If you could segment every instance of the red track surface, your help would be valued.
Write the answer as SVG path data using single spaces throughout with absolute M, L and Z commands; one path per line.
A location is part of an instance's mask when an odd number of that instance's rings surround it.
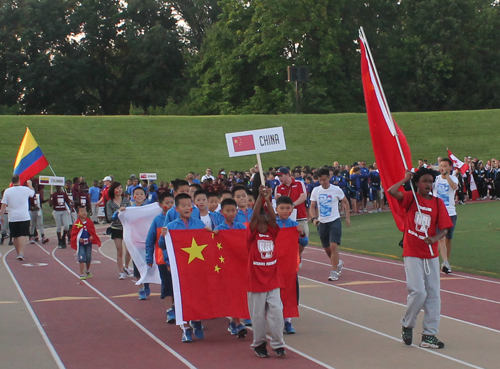
M 181 330 L 177 326 L 165 324 L 164 303 L 159 299 L 159 286 L 152 285 L 152 295 L 145 301 L 139 301 L 136 294 L 138 290 L 130 278 L 124 281 L 117 280 L 116 263 L 94 251 L 94 260 L 100 262 L 92 266 L 94 278 L 82 283 L 77 277 L 78 269 L 73 250 L 69 249 L 52 251 L 54 247 L 52 242 L 44 246 L 28 245 L 26 254 L 28 258 L 24 263 L 14 260 L 14 253 L 10 253 L 6 259 L 9 266 L 66 368 L 98 368 L 153 367 L 184 368 L 188 365 L 181 358 L 199 368 L 266 368 L 271 365 L 275 368 L 318 368 L 322 366 L 289 348 L 287 358 L 279 359 L 271 353 L 271 360 L 258 360 L 250 349 L 251 331 L 246 339 L 238 339 L 227 333 L 227 319 L 222 318 L 203 322 L 205 329 L 205 339 L 191 344 L 181 344 Z M 442 314 L 451 317 L 500 331 L 500 281 L 491 278 L 452 274 L 442 277 Z M 405 304 L 406 294 L 404 270 L 401 263 L 375 258 L 343 253 L 341 257 L 345 262 L 345 268 L 339 281 L 332 284 L 342 288 L 401 304 Z M 325 283 L 330 269 L 326 256 L 322 250 L 309 247 L 303 256 L 303 266 L 298 275 Z M 22 264 L 37 262 L 49 265 L 28 267 Z M 89 284 L 98 290 L 102 295 L 91 289 Z M 63 297 L 72 297 L 77 299 L 70 300 Z M 64 265 L 77 274 L 72 274 Z

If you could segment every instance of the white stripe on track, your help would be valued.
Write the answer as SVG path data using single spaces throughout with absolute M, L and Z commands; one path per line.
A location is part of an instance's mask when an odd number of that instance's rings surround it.
M 312 307 L 302 304 L 298 305 L 302 307 L 323 315 L 340 321 L 354 326 L 390 339 L 399 342 L 401 341 L 401 339 L 384 333 L 373 329 L 333 315 Z M 431 349 L 425 349 L 413 344 L 413 346 L 428 353 L 436 355 L 441 357 L 472 368 L 478 369 L 482 369 L 484 368 L 475 365 L 450 356 L 445 355 L 441 353 Z
M 473 296 L 452 291 L 441 289 L 441 292 L 444 292 L 464 297 L 496 304 L 500 304 L 500 301 L 497 301 L 479 297 Z M 344 270 L 347 270 L 362 274 L 373 276 L 379 278 L 390 280 L 395 282 L 402 283 L 406 284 L 406 281 L 380 275 L 372 273 L 361 271 L 344 267 Z M 304 259 L 301 260 L 331 267 L 331 264 L 302 258 Z
M 3 256 L 3 261 L 6 268 L 9 273 L 11 278 L 17 289 L 31 316 L 43 339 L 50 352 L 56 363 L 59 369 L 65 369 L 65 367 L 51 342 L 36 315 L 24 293 L 11 270 L 6 261 L 6 256 L 15 249 L 12 249 Z
M 197 369 L 195 366 L 173 349 L 162 341 L 146 328 L 140 324 L 131 316 L 117 305 L 101 292 L 96 288 L 84 280 L 80 281 L 84 283 L 102 298 L 134 324 L 147 335 L 153 340 L 170 353 L 189 368 L 192 369 Z M 57 249 L 56 247 L 52 252 L 52 257 L 60 264 L 72 274 L 79 279 L 79 275 L 72 270 L 68 267 L 55 256 L 55 252 Z
M 305 280 L 321 284 L 325 286 L 338 289 L 359 295 L 360 296 L 367 297 L 384 302 L 404 307 L 407 305 L 400 303 L 367 294 L 351 290 L 346 288 L 323 282 L 313 279 L 305 277 L 299 275 L 299 278 L 305 279 Z M 449 319 L 457 322 L 462 323 L 497 333 L 500 333 L 500 330 L 481 325 L 460 319 L 452 317 L 445 315 L 441 315 L 441 317 Z
M 396 262 L 374 258 L 363 256 L 356 254 L 352 253 L 340 252 L 339 254 L 354 258 L 368 260 L 376 262 L 388 264 L 403 267 L 405 265 L 401 262 Z M 468 279 L 481 281 L 484 282 L 496 284 L 500 284 L 500 281 L 492 280 L 485 279 L 453 272 L 452 275 L 457 276 Z M 312 247 L 305 250 L 317 251 L 323 253 L 321 249 L 317 247 Z

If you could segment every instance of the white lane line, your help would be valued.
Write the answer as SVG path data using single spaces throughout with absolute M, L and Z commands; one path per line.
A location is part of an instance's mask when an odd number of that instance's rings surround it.
M 33 310 L 24 293 L 11 270 L 6 261 L 6 256 L 15 249 L 12 249 L 3 256 L 3 261 L 6 268 L 9 273 L 12 280 L 18 291 L 30 314 L 44 341 L 56 363 L 59 369 L 65 369 L 65 367 L 51 342 L 36 315 Z
M 401 341 L 401 339 L 384 333 L 362 325 L 336 316 L 317 309 L 303 304 L 298 305 L 302 307 L 308 309 L 317 313 L 340 321 L 354 326 L 390 339 L 399 342 Z M 484 369 L 471 363 L 467 362 L 461 360 L 441 353 L 431 349 L 425 349 L 418 346 L 419 345 L 412 344 L 412 346 L 424 351 L 424 352 L 436 355 L 441 357 L 469 367 L 479 369 Z
M 339 254 L 354 258 L 368 260 L 381 263 L 393 265 L 401 267 L 404 267 L 404 264 L 401 262 L 395 262 L 374 258 L 359 255 L 351 253 L 340 252 Z M 500 281 L 484 279 L 483 278 L 475 277 L 454 272 L 453 271 L 453 276 L 457 276 L 468 279 L 491 283 L 500 285 Z M 323 251 L 316 247 L 310 247 L 305 250 L 317 251 L 323 253 Z
M 380 301 L 400 306 L 405 307 L 407 306 L 404 304 L 382 298 L 366 294 L 348 289 L 338 286 L 313 279 L 306 277 L 300 276 L 298 277 L 308 281 L 313 282 L 329 287 L 355 294 L 360 296 L 367 297 Z M 449 319 L 457 322 L 462 323 L 497 333 L 500 333 L 500 330 L 481 325 L 460 319 L 452 317 L 445 315 L 441 315 L 441 317 Z
M 38 245 L 46 254 L 50 255 L 50 252 L 46 250 L 43 246 L 38 243 L 39 242 L 34 241 L 34 244 Z
M 497 301 L 479 297 L 473 296 L 452 291 L 441 289 L 441 292 L 445 292 L 451 294 L 473 299 L 483 301 L 500 305 L 500 301 Z M 388 277 L 372 273 L 357 270 L 344 267 L 344 270 L 347 270 L 362 274 L 373 276 L 379 278 L 390 280 L 395 282 L 402 283 L 406 284 L 406 281 Z M 313 263 L 327 266 L 331 267 L 331 264 L 321 262 L 313 260 L 302 258 L 302 261 L 307 261 Z
M 88 283 L 88 282 L 84 280 L 80 282 L 84 283 L 91 289 L 123 315 L 131 322 L 162 347 L 169 352 L 189 368 L 192 369 L 196 369 L 196 367 L 173 349 L 162 341 L 146 328 L 140 324 L 131 316 L 112 301 L 106 296 L 93 286 Z M 52 252 L 52 257 L 66 269 L 72 274 L 79 279 L 79 275 L 72 270 L 68 267 L 55 256 L 55 252 L 57 249 L 56 247 Z

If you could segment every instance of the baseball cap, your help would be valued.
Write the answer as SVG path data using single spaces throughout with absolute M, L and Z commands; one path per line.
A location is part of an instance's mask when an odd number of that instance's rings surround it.
M 112 181 L 112 180 L 110 176 L 106 176 L 102 181 L 104 182 L 105 181 Z
M 276 174 L 279 175 L 285 175 L 290 174 L 289 170 L 285 167 L 281 167 L 277 170 Z

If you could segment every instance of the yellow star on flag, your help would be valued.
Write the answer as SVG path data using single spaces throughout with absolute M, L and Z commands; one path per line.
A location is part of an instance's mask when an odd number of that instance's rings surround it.
M 224 264 L 225 260 L 223 256 L 220 256 L 219 260 L 220 260 L 222 264 L 223 262 Z
M 77 228 L 82 228 L 84 225 L 82 223 L 78 223 L 76 224 Z
M 222 269 L 217 265 L 215 265 L 215 272 L 219 273 L 220 269 Z
M 219 250 L 223 248 L 221 243 L 217 243 L 217 247 Z
M 182 248 L 182 250 L 188 253 L 189 257 L 188 264 L 192 262 L 194 259 L 198 258 L 204 261 L 205 260 L 203 256 L 202 251 L 209 245 L 199 245 L 197 244 L 195 239 L 193 237 L 191 247 L 187 248 Z

